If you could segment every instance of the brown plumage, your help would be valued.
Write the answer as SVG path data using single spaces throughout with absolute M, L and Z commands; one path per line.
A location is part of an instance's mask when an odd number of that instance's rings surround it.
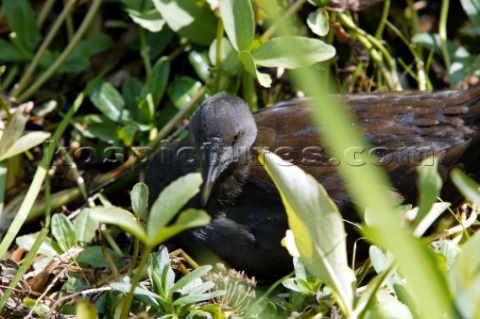
M 354 218 L 349 197 L 340 178 L 336 173 L 335 160 L 330 158 L 309 118 L 308 100 L 292 100 L 261 110 L 252 116 L 244 102 L 237 98 L 222 94 L 208 98 L 191 118 L 188 138 L 170 148 L 162 149 L 148 168 L 147 181 L 151 191 L 152 198 L 156 198 L 160 190 L 176 178 L 189 172 L 201 171 L 205 182 L 200 195 L 190 202 L 189 206 L 204 207 L 212 217 L 212 222 L 207 226 L 189 231 L 182 236 L 183 243 L 195 249 L 208 248 L 234 267 L 262 277 L 276 277 L 289 271 L 292 267 L 290 258 L 280 243 L 288 226 L 283 206 L 275 187 L 261 165 L 257 162 L 255 148 L 266 148 L 291 161 L 316 178 L 325 188 L 347 219 Z M 480 85 L 467 91 L 408 92 L 374 93 L 343 96 L 344 101 L 349 105 L 362 129 L 365 138 L 371 145 L 380 165 L 387 171 L 396 190 L 405 198 L 405 202 L 416 203 L 415 172 L 418 164 L 427 156 L 434 155 L 439 158 L 441 176 L 446 177 L 449 169 L 458 165 L 476 178 L 480 171 L 479 144 Z M 445 186 L 445 200 L 457 200 L 452 186 Z M 178 150 L 190 146 L 190 151 L 173 156 Z M 172 159 L 172 166 L 165 166 L 165 158 Z M 191 161 L 193 153 L 198 157 Z

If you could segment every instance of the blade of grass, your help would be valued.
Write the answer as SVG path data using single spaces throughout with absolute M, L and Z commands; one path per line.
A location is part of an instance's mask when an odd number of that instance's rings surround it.
M 102 1 L 103 0 L 94 0 L 89 9 L 81 25 L 72 40 L 56 60 L 35 82 L 31 84 L 25 92 L 18 97 L 18 101 L 24 101 L 31 97 L 35 93 L 55 72 L 65 61 L 72 52 L 88 29 L 98 12 L 99 7 Z
M 48 171 L 50 163 L 53 157 L 57 143 L 60 139 L 73 116 L 82 104 L 85 94 L 81 93 L 76 99 L 68 112 L 55 131 L 53 138 L 54 143 L 49 143 L 47 149 L 44 154 L 42 161 L 36 172 L 22 204 L 5 237 L 0 244 L 0 259 L 3 258 L 9 247 L 13 241 L 27 218 L 30 211 L 39 193 Z
M 4 292 L 4 294 L 0 301 L 0 313 L 2 313 L 3 309 L 12 293 L 14 288 L 15 288 L 20 280 L 29 268 L 40 247 L 49 231 L 47 228 L 43 228 L 40 232 L 34 243 L 32 247 L 23 261 L 21 266 L 15 274 L 7 289 Z

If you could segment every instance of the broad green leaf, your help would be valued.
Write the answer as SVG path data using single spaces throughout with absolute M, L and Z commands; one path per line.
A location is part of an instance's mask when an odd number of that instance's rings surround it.
M 141 216 L 145 210 L 148 204 L 149 191 L 147 185 L 143 183 L 136 183 L 132 189 L 131 196 L 131 201 L 132 209 L 134 213 L 137 217 Z
M 34 299 L 26 297 L 22 301 L 24 306 L 30 308 L 34 311 L 35 315 L 41 318 L 47 319 L 50 318 L 51 311 L 50 307 L 43 302 L 39 301 L 38 299 Z
M 154 305 L 158 307 L 159 305 L 156 299 L 161 299 L 161 296 L 152 292 L 145 288 L 140 286 L 138 286 L 134 288 L 134 295 L 140 298 L 143 297 L 149 299 L 149 303 L 150 305 Z M 121 292 L 125 293 L 129 293 L 129 292 L 131 288 L 131 284 L 129 283 L 125 283 L 118 282 L 114 283 L 110 283 L 109 285 L 114 289 Z
M 34 12 L 28 0 L 16 0 L 14 1 L 3 1 L 3 8 L 5 11 L 5 16 L 8 17 L 8 22 L 12 30 L 12 35 L 16 37 L 22 51 L 24 50 L 27 52 L 32 53 L 40 40 L 41 37 Z
M 255 26 L 253 9 L 250 0 L 219 0 L 220 12 L 226 33 L 233 47 L 238 51 L 251 51 L 255 35 Z
M 370 307 L 363 318 L 374 319 L 384 318 L 395 319 L 413 319 L 414 317 L 408 307 L 400 302 L 400 301 L 393 296 L 382 290 L 379 290 L 377 293 L 378 302 Z
M 119 139 L 123 142 L 125 146 L 131 146 L 134 140 L 135 136 L 135 134 L 138 130 L 137 126 L 133 125 L 124 125 L 119 131 L 118 129 L 117 135 Z
M 203 45 L 209 45 L 215 37 L 216 33 L 217 19 L 211 10 L 207 1 L 199 2 L 188 0 L 153 0 L 155 7 L 160 13 L 165 20 L 169 27 L 180 35 L 185 37 L 195 43 Z
M 59 255 L 60 251 L 55 248 L 54 245 L 53 241 L 49 238 L 47 237 L 42 243 L 37 253 L 47 256 L 51 257 Z M 20 236 L 18 236 L 15 240 L 16 244 L 26 250 L 30 250 L 38 236 L 38 233 L 33 233 L 35 234 L 31 234 Z
M 252 52 L 253 59 L 257 65 L 269 67 L 273 67 L 296 68 L 309 65 L 327 60 L 335 56 L 336 52 L 335 48 L 333 46 L 326 44 L 320 40 L 297 36 L 286 36 L 284 37 L 277 37 L 267 41 L 256 50 Z
M 185 76 L 181 76 L 171 83 L 168 89 L 168 94 L 170 99 L 178 109 L 182 108 L 191 100 L 194 95 L 196 95 L 202 86 L 201 82 L 198 81 L 190 77 Z
M 79 73 L 88 70 L 91 66 L 90 58 L 94 55 L 104 52 L 113 46 L 113 41 L 111 37 L 104 33 L 99 33 L 84 39 L 80 41 L 65 61 L 55 73 Z M 43 54 L 40 64 L 45 69 L 51 66 L 57 60 L 61 53 L 57 51 L 48 51 Z
M 166 300 L 171 300 L 171 290 L 174 285 L 175 278 L 175 274 L 171 266 L 170 259 L 167 248 L 161 245 L 158 252 L 150 255 L 150 265 L 147 271 L 154 291 L 162 296 Z
M 161 31 L 165 24 L 165 21 L 161 15 L 156 9 L 152 9 L 147 11 L 141 12 L 130 9 L 126 9 L 130 17 L 134 22 L 150 32 L 157 32 Z
M 72 223 L 65 215 L 61 214 L 53 214 L 51 222 L 51 230 L 52 234 L 55 238 L 55 240 L 59 243 L 62 248 L 66 250 L 73 247 L 77 245 L 77 239 L 75 229 Z
M 148 243 L 148 238 L 146 233 L 140 222 L 136 219 L 134 215 L 127 211 L 123 209 L 115 207 L 104 207 L 98 206 L 93 208 L 92 207 L 90 213 L 92 217 L 96 219 L 100 223 L 111 224 L 115 225 L 132 234 L 139 239 L 142 243 Z
M 480 27 L 480 2 L 477 0 L 460 0 L 460 1 L 465 12 L 468 16 L 470 20 L 475 26 Z
M 173 305 L 187 305 L 197 303 L 221 296 L 225 295 L 225 291 L 215 291 L 213 292 L 196 295 L 189 295 L 182 297 L 181 297 L 174 301 Z
M 76 318 L 81 319 L 97 319 L 98 317 L 98 313 L 96 307 L 88 301 L 86 300 L 82 300 L 76 304 Z
M 207 82 L 211 76 L 210 69 L 211 65 L 209 64 L 209 60 L 208 56 L 205 52 L 201 52 L 193 50 L 188 55 L 188 59 L 190 63 L 194 69 L 196 73 L 203 82 Z
M 16 140 L 14 144 L 5 151 L 0 157 L 0 162 L 6 159 L 22 153 L 42 143 L 49 138 L 52 134 L 45 132 L 29 132 Z
M 230 72 L 232 75 L 237 73 L 240 65 L 240 60 L 239 62 L 238 54 L 232 47 L 229 40 L 226 38 L 222 38 L 221 42 L 220 59 L 221 66 L 222 71 Z M 217 38 L 211 44 L 209 50 L 209 58 L 212 65 L 216 66 L 217 60 Z
M 94 237 L 95 233 L 98 228 L 98 222 L 90 216 L 90 208 L 86 208 L 74 219 L 73 224 L 76 232 L 78 243 L 83 244 L 90 243 Z
M 147 225 L 147 233 L 150 240 L 155 237 L 156 237 L 159 230 L 166 226 L 171 220 L 190 199 L 199 192 L 199 188 L 202 182 L 201 174 L 197 173 L 191 173 L 179 178 L 166 187 L 155 201 L 151 208 L 150 214 Z
M 4 39 L 0 38 L 0 59 L 1 61 L 12 62 L 26 62 L 32 59 L 30 57 L 22 52 L 22 51 L 18 49 L 12 44 Z
M 201 279 L 201 277 L 208 273 L 212 268 L 212 266 L 210 265 L 203 265 L 205 266 L 201 266 L 183 277 L 177 281 L 171 289 L 171 293 L 177 292 L 180 291 L 195 280 L 197 279 Z M 186 290 L 181 293 L 186 294 Z
M 201 210 L 191 209 L 187 209 L 180 214 L 178 219 L 174 225 L 169 226 L 161 228 L 155 231 L 152 231 L 153 239 L 151 241 L 151 245 L 154 246 L 164 242 L 174 236 L 178 234 L 187 229 L 197 227 L 204 226 L 210 222 L 210 217 L 205 211 Z M 150 235 L 149 238 L 152 238 Z
M 11 146 L 15 144 L 18 140 L 24 133 L 26 124 L 29 116 L 22 111 L 22 109 L 26 109 L 30 107 L 26 104 L 21 105 L 18 110 L 10 119 L 9 119 L 5 128 L 2 128 L 0 143 L 0 155 L 5 154 Z
M 84 247 L 86 248 L 76 256 L 76 262 L 83 267 L 107 268 L 109 267 L 109 265 L 105 258 L 104 253 L 103 255 L 102 247 L 97 245 L 97 246 Z M 111 259 L 115 261 L 119 260 L 122 256 L 111 249 L 107 248 L 107 252 Z
M 134 114 L 136 114 L 134 111 L 137 107 L 138 102 L 140 98 L 142 89 L 142 82 L 134 77 L 128 77 L 122 84 L 122 95 L 125 100 L 126 105 L 129 110 Z M 135 119 L 138 119 L 138 116 L 135 116 Z
M 269 74 L 259 72 L 256 67 L 254 60 L 252 56 L 249 52 L 245 51 L 241 51 L 238 55 L 239 60 L 241 61 L 246 71 L 256 78 L 263 87 L 270 87 L 272 82 L 271 78 Z
M 437 171 L 438 163 L 439 159 L 434 157 L 430 157 L 423 160 L 418 168 L 417 167 L 419 190 L 419 208 L 416 220 L 416 226 L 422 220 L 431 209 L 433 204 L 437 201 L 442 185 L 442 180 L 440 176 Z
M 145 83 L 141 91 L 141 97 L 146 98 L 148 94 L 152 95 L 154 107 L 157 108 L 165 92 L 168 82 L 169 75 L 170 71 L 170 63 L 168 57 L 163 57 L 157 61 L 154 66 L 151 73 L 149 74 Z
M 309 14 L 307 20 L 307 24 L 312 31 L 314 33 L 322 37 L 327 35 L 329 31 L 329 15 L 327 10 L 323 8 L 319 8 L 318 10 Z
M 480 232 L 478 232 L 464 244 L 461 254 L 459 253 L 453 266 L 449 273 L 448 277 L 455 300 L 458 309 L 464 318 L 480 318 L 480 256 L 479 252 L 480 242 Z
M 458 169 L 453 169 L 451 173 L 451 178 L 454 183 L 459 190 L 463 195 L 463 196 L 477 205 L 480 205 L 480 185 L 478 184 L 461 171 Z
M 327 194 L 325 190 L 314 178 L 295 166 L 272 153 L 266 152 L 259 154 L 259 159 L 274 182 L 279 191 L 288 216 L 289 226 L 294 234 L 296 245 L 300 253 L 301 258 L 307 269 L 330 287 L 335 293 L 340 306 L 344 311 L 351 312 L 354 302 L 353 288 L 355 280 L 352 270 L 348 267 L 346 251 L 345 232 L 341 216 L 337 208 Z
M 93 138 L 97 138 L 107 143 L 112 144 L 117 144 L 119 141 L 117 134 L 117 126 L 114 121 L 110 120 L 105 115 L 91 114 L 83 117 L 75 121 L 75 128 L 81 132 L 85 137 L 95 139 Z
M 106 117 L 115 122 L 119 121 L 122 117 L 122 113 L 125 108 L 125 102 L 123 98 L 114 86 L 107 82 L 101 81 L 93 87 L 89 94 L 90 99 L 97 109 L 101 111 Z

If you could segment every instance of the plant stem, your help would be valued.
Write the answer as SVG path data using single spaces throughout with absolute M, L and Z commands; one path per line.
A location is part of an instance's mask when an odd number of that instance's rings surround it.
M 55 22 L 45 38 L 41 45 L 36 52 L 35 55 L 24 74 L 22 76 L 19 82 L 14 89 L 12 93 L 13 96 L 18 96 L 23 89 L 29 81 L 34 72 L 39 64 L 44 52 L 48 48 L 64 21 L 70 10 L 76 2 L 76 0 L 70 0 L 55 21 Z
M 17 285 L 20 280 L 29 268 L 30 267 L 34 257 L 36 256 L 38 250 L 43 242 L 45 238 L 48 233 L 48 228 L 43 228 L 38 235 L 35 241 L 27 255 L 23 261 L 22 264 L 15 274 L 8 287 L 9 288 L 5 290 L 1 300 L 0 301 L 0 313 L 2 313 L 3 309 L 11 294 L 13 290 Z
M 439 27 L 439 36 L 441 40 L 441 46 L 442 54 L 444 59 L 445 65 L 447 72 L 451 71 L 450 70 L 451 63 L 447 45 L 447 21 L 449 6 L 449 0 L 442 0 L 441 13 L 440 12 Z
M 56 0 L 47 0 L 42 7 L 37 20 L 37 24 L 39 28 L 40 29 L 41 29 L 49 13 L 50 13 L 53 6 Z
M 72 40 L 53 64 L 17 99 L 20 101 L 24 101 L 32 95 L 52 76 L 65 61 L 80 41 L 83 36 L 86 32 L 97 13 L 102 0 L 94 0 L 88 11 L 81 25 Z
M 266 39 L 270 38 L 273 34 L 279 27 L 283 23 L 298 11 L 303 5 L 307 0 L 297 0 L 285 13 L 281 18 L 275 19 L 275 22 L 262 34 L 261 38 Z
M 147 263 L 149 257 L 152 249 L 152 247 L 148 246 L 146 246 L 144 251 L 143 252 L 142 257 L 138 266 L 137 271 L 133 280 L 131 283 L 131 287 L 129 292 L 126 297 L 126 298 L 121 314 L 120 319 L 125 319 L 129 316 L 128 315 L 134 296 L 134 291 L 136 287 L 140 281 L 142 274 L 144 268 Z
M 26 219 L 40 191 L 43 182 L 47 173 L 49 165 L 55 153 L 56 142 L 48 144 L 47 149 L 44 154 L 40 165 L 37 169 L 36 173 L 19 210 L 15 218 L 10 226 L 6 235 L 0 244 L 0 259 L 3 258 L 9 247 L 15 238 Z M 55 131 L 53 138 L 54 141 L 58 141 L 63 134 L 72 117 L 82 104 L 84 97 L 84 93 L 81 93 L 76 99 L 68 112 Z
M 388 17 L 388 15 L 390 7 L 390 0 L 385 0 L 382 13 L 382 16 L 379 23 L 377 30 L 375 34 L 375 38 L 379 40 L 383 39 L 382 38 L 382 36 Z

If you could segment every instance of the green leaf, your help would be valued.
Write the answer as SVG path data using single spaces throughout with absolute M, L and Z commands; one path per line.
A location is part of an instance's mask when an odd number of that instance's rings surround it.
M 13 1 L 3 1 L 3 8 L 5 11 L 5 16 L 8 17 L 8 21 L 14 35 L 18 40 L 18 42 L 21 47 L 20 49 L 29 53 L 32 53 L 36 47 L 41 37 L 34 12 L 28 0 L 17 0 Z
M 328 11 L 324 8 L 319 8 L 318 10 L 309 14 L 307 20 L 307 24 L 312 31 L 314 33 L 322 37 L 326 36 L 328 34 L 329 30 L 329 15 Z
M 470 20 L 475 26 L 480 27 L 480 2 L 477 0 L 460 0 L 460 1 L 465 12 L 468 16 Z
M 201 210 L 191 209 L 187 209 L 180 214 L 178 219 L 174 225 L 161 228 L 155 232 L 152 240 L 151 241 L 152 245 L 154 246 L 164 242 L 174 236 L 178 234 L 187 229 L 195 227 L 204 226 L 210 222 L 210 217 L 205 211 Z
M 154 300 L 157 299 L 161 299 L 161 297 L 155 293 L 145 288 L 137 286 L 133 292 L 137 297 L 143 296 L 148 297 Z M 109 286 L 118 291 L 126 293 L 129 293 L 132 286 L 131 284 L 122 282 L 114 282 L 110 284 L 109 285 Z M 154 302 L 154 304 L 158 305 L 158 302 Z
M 78 243 L 87 243 L 91 242 L 95 235 L 95 233 L 99 226 L 97 221 L 91 217 L 89 208 L 86 208 L 74 219 L 73 224 L 76 232 Z
M 97 319 L 98 317 L 98 313 L 96 307 L 88 301 L 87 300 L 83 300 L 76 304 L 76 318 L 81 319 Z
M 238 51 L 251 51 L 255 34 L 255 26 L 253 9 L 250 0 L 219 0 L 220 12 L 226 33 L 233 47 Z
M 24 133 L 26 124 L 29 116 L 21 110 L 29 108 L 28 104 L 24 104 L 19 107 L 17 112 L 8 120 L 6 127 L 0 130 L 0 156 L 6 153 L 10 147 L 12 147 Z M 2 121 L 2 125 L 4 124 Z
M 205 266 L 201 266 L 188 274 L 184 276 L 174 284 L 174 285 L 171 289 L 171 293 L 179 292 L 197 279 L 201 279 L 201 277 L 208 273 L 212 268 L 212 266 L 210 265 L 203 265 Z M 184 294 L 188 293 L 188 289 L 187 291 L 183 291 L 182 294 Z
M 336 52 L 335 48 L 333 46 L 326 44 L 320 40 L 297 36 L 286 36 L 282 37 L 278 37 L 268 40 L 252 53 L 255 63 L 262 66 L 271 67 L 298 68 L 327 60 L 335 56 Z
M 124 97 L 127 108 L 134 114 L 137 107 L 138 102 L 140 98 L 142 89 L 142 82 L 134 77 L 128 77 L 122 84 L 122 96 Z M 134 115 L 137 120 L 138 116 Z
M 220 59 L 221 63 L 220 68 L 221 66 L 222 71 L 226 71 L 233 75 L 237 73 L 240 65 L 240 60 L 239 62 L 238 54 L 232 47 L 229 40 L 226 38 L 222 38 L 221 41 Z M 211 64 L 216 66 L 217 54 L 217 39 L 215 39 L 210 46 L 209 51 L 209 57 Z
M 73 247 L 77 245 L 77 239 L 75 229 L 72 223 L 65 215 L 61 214 L 53 214 L 51 222 L 51 231 L 56 240 L 60 245 L 60 246 L 66 250 Z
M 241 61 L 246 71 L 256 78 L 263 87 L 270 87 L 272 82 L 271 78 L 269 74 L 262 73 L 257 70 L 254 60 L 252 56 L 249 52 L 245 51 L 241 51 L 238 55 L 239 60 Z
M 207 82 L 211 76 L 210 69 L 209 59 L 207 54 L 205 53 L 207 52 L 201 52 L 193 50 L 188 55 L 188 59 L 190 63 L 194 69 L 196 73 L 203 82 Z
M 14 144 L 5 151 L 0 157 L 0 162 L 6 159 L 22 153 L 42 143 L 49 138 L 52 134 L 45 132 L 29 132 L 16 140 Z
M 167 186 L 160 194 L 152 206 L 147 225 L 147 233 L 149 238 L 152 238 L 156 236 L 158 231 L 167 225 L 171 220 L 190 199 L 199 192 L 199 188 L 202 182 L 201 174 L 197 173 L 191 173 L 177 179 Z
M 93 87 L 89 94 L 90 99 L 97 109 L 101 111 L 106 117 L 115 122 L 122 119 L 122 113 L 125 108 L 125 102 L 123 98 L 114 86 L 107 82 L 101 81 Z
M 408 307 L 400 302 L 398 299 L 393 296 L 382 290 L 378 290 L 377 295 L 378 302 L 368 308 L 368 310 L 363 318 L 374 319 L 382 318 L 397 319 L 413 319 L 414 317 Z
M 461 171 L 455 168 L 451 173 L 451 178 L 453 182 L 463 195 L 466 198 L 477 205 L 480 205 L 480 185 L 474 181 Z
M 174 284 L 175 278 L 175 274 L 171 266 L 170 259 L 167 248 L 161 245 L 158 252 L 150 255 L 150 265 L 147 272 L 149 277 L 152 284 L 153 290 L 158 293 L 166 300 L 170 301 L 172 296 L 170 292 Z
M 38 251 L 38 253 L 49 257 L 53 257 L 59 255 L 60 251 L 55 248 L 52 240 L 47 237 L 42 243 Z M 30 250 L 38 236 L 39 233 L 33 233 L 35 234 L 30 234 L 17 237 L 15 240 L 16 244 L 26 250 Z
M 138 130 L 137 126 L 133 125 L 126 125 L 120 129 L 117 134 L 119 139 L 123 142 L 125 146 L 131 146 L 134 140 L 135 136 L 135 135 Z
M 163 57 L 157 61 L 154 66 L 151 73 L 149 74 L 141 92 L 141 97 L 146 98 L 148 94 L 152 95 L 154 107 L 157 108 L 163 96 L 167 86 L 170 70 L 170 63 L 168 57 Z
M 168 88 L 168 93 L 169 97 L 176 107 L 179 109 L 183 108 L 198 92 L 202 86 L 201 82 L 198 81 L 190 77 L 185 76 L 181 76 L 174 81 Z
M 140 182 L 140 183 L 135 184 L 133 188 L 132 187 L 131 197 L 131 201 L 132 209 L 134 213 L 137 217 L 139 217 L 143 214 L 145 209 L 147 206 L 148 202 L 149 192 L 148 188 L 146 184 Z
M 480 232 L 477 232 L 463 247 L 462 252 L 457 257 L 454 265 L 448 275 L 449 282 L 455 299 L 456 307 L 461 313 L 463 318 L 479 318 L 480 314 L 480 254 L 478 253 L 480 245 Z
M 209 4 L 205 1 L 177 0 L 153 0 L 156 9 L 158 10 L 165 20 L 169 27 L 180 35 L 185 37 L 195 43 L 203 45 L 209 45 L 215 37 L 216 33 L 217 18 L 210 9 Z
M 165 24 L 165 21 L 161 15 L 156 9 L 152 9 L 147 11 L 141 12 L 130 9 L 126 9 L 130 17 L 134 22 L 150 32 L 157 32 L 161 31 Z
M 330 287 L 336 294 L 340 307 L 350 313 L 354 304 L 354 295 L 353 288 L 355 280 L 352 270 L 348 267 L 346 251 L 345 232 L 341 216 L 337 208 L 324 189 L 312 176 L 307 174 L 298 167 L 282 159 L 273 153 L 265 152 L 259 155 L 259 159 L 274 182 L 279 191 L 288 216 L 289 226 L 294 234 L 296 246 L 307 269 Z
M 107 143 L 112 144 L 117 144 L 119 141 L 117 134 L 117 125 L 112 121 L 103 115 L 92 114 L 80 118 L 79 123 L 75 125 L 75 128 L 79 130 L 85 137 L 95 139 L 93 138 L 97 138 Z
M 96 219 L 100 223 L 111 224 L 115 225 L 132 234 L 145 244 L 149 242 L 147 235 L 144 229 L 139 221 L 135 217 L 133 214 L 123 209 L 115 207 L 104 207 L 98 206 L 91 209 L 91 216 Z
M 26 62 L 30 60 L 32 59 L 22 51 L 18 49 L 13 45 L 9 42 L 4 39 L 0 38 L 0 60 L 8 62 Z
M 76 256 L 76 260 L 82 267 L 109 268 L 109 265 L 105 258 L 104 253 L 103 255 L 102 247 L 98 246 L 93 246 L 89 247 L 85 247 L 85 249 Z M 111 259 L 114 260 L 120 259 L 122 256 L 111 249 L 107 249 L 107 252 Z
M 416 220 L 417 225 L 426 215 L 431 209 L 433 204 L 437 201 L 442 185 L 442 180 L 440 176 L 437 171 L 438 163 L 438 159 L 434 157 L 430 157 L 423 160 L 417 170 L 418 174 L 419 184 L 419 208 Z

